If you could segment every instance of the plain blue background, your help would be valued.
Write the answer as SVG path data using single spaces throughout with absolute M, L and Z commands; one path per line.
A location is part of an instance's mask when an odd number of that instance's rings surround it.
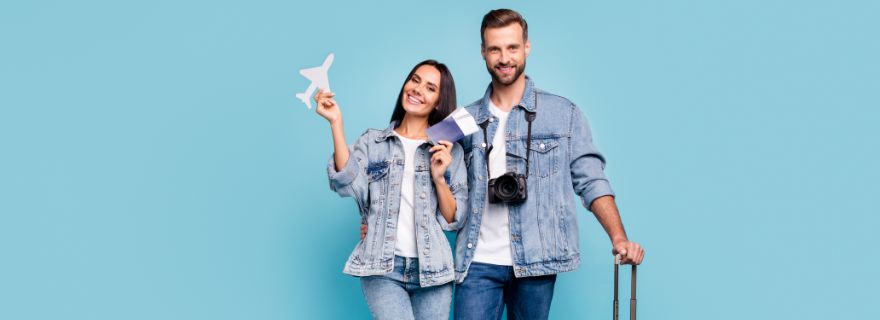
M 880 85 L 880 5 L 874 1 L 673 1 L 487 2 L 454 4 L 441 2 L 233 1 L 33 1 L 0 3 L 0 319 L 353 319 L 370 317 L 357 280 L 340 272 L 357 239 L 359 220 L 353 200 L 340 198 L 329 190 L 324 166 L 332 150 L 328 124 L 293 97 L 309 84 L 296 70 L 319 64 L 329 51 L 337 54 L 329 78 L 343 110 L 349 142 L 369 127 L 385 127 L 406 72 L 421 59 L 434 58 L 448 64 L 455 76 L 461 105 L 481 97 L 489 80 L 479 53 L 479 19 L 491 8 L 512 7 L 529 20 L 532 50 L 527 69 L 539 87 L 572 99 L 589 116 L 597 144 L 608 158 L 608 170 L 629 236 L 647 247 L 646 263 L 639 270 L 639 308 L 641 319 L 876 319 L 878 229 Z M 608 238 L 589 212 L 581 208 L 582 268 L 560 276 L 550 317 L 557 319 L 610 319 L 612 263 Z

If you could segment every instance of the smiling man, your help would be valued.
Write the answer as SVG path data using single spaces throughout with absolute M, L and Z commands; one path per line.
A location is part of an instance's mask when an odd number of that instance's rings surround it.
M 455 319 L 500 319 L 506 304 L 509 319 L 548 319 L 557 273 L 575 270 L 580 264 L 579 236 L 575 195 L 579 197 L 584 206 L 592 211 L 611 239 L 613 254 L 620 254 L 624 263 L 640 264 L 645 253 L 639 244 L 628 240 L 618 212 L 610 185 L 604 173 L 605 160 L 594 145 L 586 118 L 579 108 L 567 99 L 536 88 L 534 83 L 524 72 L 531 45 L 528 36 L 528 25 L 520 13 L 507 9 L 497 9 L 485 14 L 481 27 L 481 52 L 492 80 L 483 98 L 466 107 L 483 129 L 462 140 L 468 172 L 469 198 L 469 216 L 464 227 L 458 233 L 455 254 L 456 281 L 454 315 Z

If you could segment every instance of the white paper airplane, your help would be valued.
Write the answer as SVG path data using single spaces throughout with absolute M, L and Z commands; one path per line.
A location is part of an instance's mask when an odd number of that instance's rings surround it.
M 312 82 L 310 84 L 304 93 L 297 93 L 296 97 L 303 101 L 310 110 L 311 106 L 310 99 L 318 87 L 326 91 L 330 90 L 327 72 L 334 59 L 333 53 L 330 53 L 321 66 L 306 69 L 302 69 L 298 72 Z

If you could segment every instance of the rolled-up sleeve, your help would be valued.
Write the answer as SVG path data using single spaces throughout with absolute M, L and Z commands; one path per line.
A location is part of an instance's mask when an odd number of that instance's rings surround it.
M 448 184 L 456 202 L 456 210 L 454 215 L 454 219 L 451 223 L 447 222 L 438 206 L 437 213 L 437 219 L 442 229 L 446 231 L 456 231 L 462 227 L 467 218 L 469 200 L 468 202 L 467 169 L 464 161 L 463 150 L 459 143 L 454 143 L 452 153 L 452 161 L 445 176 Z
M 574 190 L 581 198 L 584 206 L 589 210 L 593 201 L 600 197 L 614 194 L 604 172 L 605 160 L 593 143 L 591 132 L 588 122 L 583 113 L 576 105 L 571 105 L 571 134 L 569 140 L 570 160 L 570 171 Z
M 331 190 L 343 197 L 350 197 L 354 198 L 359 208 L 361 215 L 364 216 L 368 213 L 369 193 L 369 184 L 364 171 L 364 163 L 368 160 L 367 151 L 367 135 L 365 132 L 349 149 L 349 158 L 342 170 L 337 171 L 334 155 L 331 156 L 327 166 L 327 171 Z

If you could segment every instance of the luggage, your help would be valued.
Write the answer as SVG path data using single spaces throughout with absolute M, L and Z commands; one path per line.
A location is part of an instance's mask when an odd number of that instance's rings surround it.
M 618 280 L 619 268 L 621 260 L 621 256 L 616 254 L 615 258 L 614 273 L 614 287 L 613 310 L 613 319 L 618 320 L 619 315 L 618 288 Z M 636 320 L 636 280 L 637 266 L 632 264 L 631 269 L 631 288 L 630 311 L 630 320 Z

